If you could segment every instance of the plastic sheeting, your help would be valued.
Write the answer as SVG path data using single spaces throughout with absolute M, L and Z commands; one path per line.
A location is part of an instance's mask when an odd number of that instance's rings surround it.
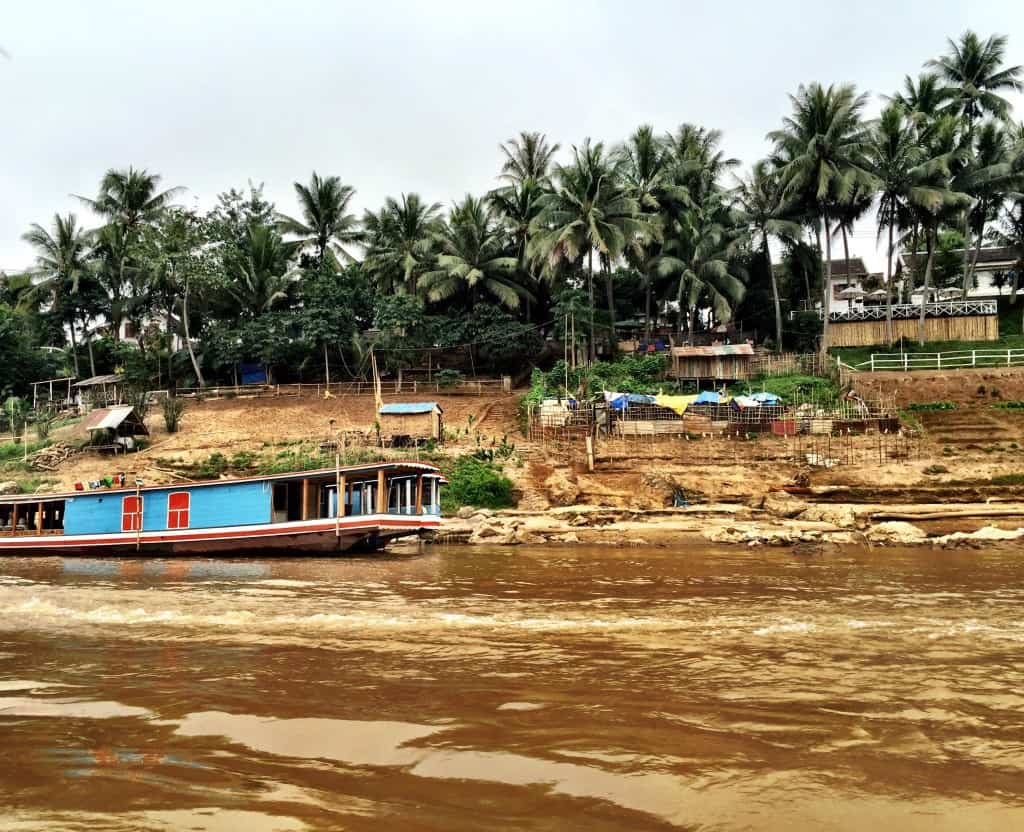
M 654 397 L 654 403 L 662 407 L 666 407 L 681 416 L 685 413 L 686 409 L 698 399 L 697 395 L 674 396 L 662 395 L 660 394 Z

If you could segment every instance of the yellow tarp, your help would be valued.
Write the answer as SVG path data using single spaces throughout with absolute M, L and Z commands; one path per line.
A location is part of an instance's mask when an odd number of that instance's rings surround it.
M 656 405 L 668 408 L 682 416 L 689 405 L 693 404 L 699 395 L 687 395 L 683 396 L 679 395 L 673 396 L 659 394 L 654 397 Z

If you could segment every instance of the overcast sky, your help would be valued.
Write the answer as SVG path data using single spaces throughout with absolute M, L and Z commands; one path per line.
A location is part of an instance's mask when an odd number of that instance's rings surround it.
M 889 93 L 965 29 L 1010 34 L 1010 61 L 1024 64 L 1024 4 L 1019 0 L 804 2 L 661 2 L 438 0 L 352 3 L 304 0 L 177 0 L 167 3 L 66 0 L 62 2 L 4 3 L 0 7 L 0 83 L 0 269 L 15 270 L 29 265 L 33 255 L 19 238 L 31 222 L 49 223 L 54 212 L 85 211 L 70 194 L 93 195 L 105 169 L 132 165 L 161 173 L 165 184 L 188 187 L 183 203 L 208 208 L 218 192 L 255 181 L 284 213 L 294 211 L 292 181 L 308 179 L 311 170 L 338 175 L 357 189 L 356 209 L 377 208 L 386 196 L 412 191 L 442 203 L 493 187 L 500 160 L 497 144 L 523 130 L 542 130 L 565 147 L 589 135 L 614 144 L 645 121 L 664 132 L 686 121 L 724 130 L 726 152 L 748 163 L 767 152 L 766 135 L 788 110 L 787 95 L 804 81 L 853 82 L 873 94 Z M 874 261 L 874 234 L 866 226 L 857 232 L 855 251 Z M 1024 99 L 1016 96 L 1017 116 L 1024 117 Z

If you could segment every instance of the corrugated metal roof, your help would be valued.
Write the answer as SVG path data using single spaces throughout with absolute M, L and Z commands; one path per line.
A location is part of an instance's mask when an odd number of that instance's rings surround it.
M 123 377 L 116 374 L 95 376 L 75 383 L 74 387 L 84 387 L 95 386 L 105 384 L 119 383 L 123 381 Z
M 379 411 L 380 415 L 405 415 L 431 413 L 435 411 L 442 412 L 442 410 L 436 402 L 414 402 L 412 403 L 390 403 L 382 405 Z
M 83 423 L 83 427 L 88 430 L 109 429 L 115 429 L 134 411 L 130 405 L 118 407 L 97 409 L 89 413 Z
M 688 346 L 672 348 L 672 355 L 676 357 L 710 357 L 733 356 L 752 356 L 755 352 L 750 344 L 735 344 L 733 345 L 703 346 Z

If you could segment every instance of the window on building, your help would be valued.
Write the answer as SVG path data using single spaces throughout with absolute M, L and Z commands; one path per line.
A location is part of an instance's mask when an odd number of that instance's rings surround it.
M 122 499 L 122 532 L 140 531 L 142 527 L 143 505 L 143 497 L 129 496 Z
M 172 493 L 168 497 L 168 514 L 167 529 L 189 529 L 190 495 L 189 491 Z

